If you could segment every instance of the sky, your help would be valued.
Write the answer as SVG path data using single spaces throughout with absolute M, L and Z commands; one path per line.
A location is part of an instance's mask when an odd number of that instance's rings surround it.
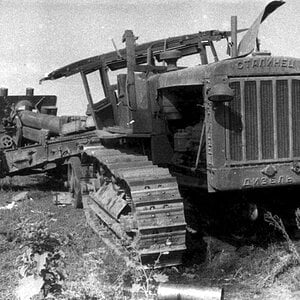
M 138 38 L 138 43 L 179 35 L 196 33 L 200 31 L 216 29 L 221 30 L 230 30 L 230 17 L 235 14 L 238 18 L 238 28 L 249 27 L 270 0 L 129 0 L 0 0 L 0 87 L 8 88 L 9 95 L 24 94 L 27 87 L 33 87 L 36 94 L 55 94 L 58 98 L 58 114 L 84 114 L 87 102 L 80 76 L 78 75 L 53 81 L 47 81 L 40 85 L 39 80 L 46 74 L 56 69 L 75 61 L 114 50 L 112 38 L 119 49 L 124 47 L 121 41 L 124 30 L 131 29 Z M 285 4 L 268 17 L 261 27 L 259 36 L 262 49 L 270 50 L 273 55 L 282 55 L 295 57 L 300 56 L 300 28 L 298 24 L 300 17 L 300 0 L 286 0 Z M 226 44 L 217 45 L 220 58 L 226 58 Z

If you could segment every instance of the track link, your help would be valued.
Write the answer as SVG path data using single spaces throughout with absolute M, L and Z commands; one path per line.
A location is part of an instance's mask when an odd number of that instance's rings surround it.
M 186 224 L 185 222 L 183 202 L 178 189 L 176 178 L 172 177 L 167 168 L 162 168 L 155 165 L 145 156 L 125 153 L 121 151 L 100 146 L 86 148 L 85 152 L 88 156 L 88 163 L 83 165 L 84 175 L 81 180 L 82 189 L 88 192 L 85 197 L 85 206 L 94 213 L 118 240 L 117 249 L 121 243 L 126 251 L 138 253 L 143 264 L 158 267 L 177 265 L 181 263 L 182 255 L 186 248 L 185 243 Z M 112 245 L 111 241 L 107 244 Z

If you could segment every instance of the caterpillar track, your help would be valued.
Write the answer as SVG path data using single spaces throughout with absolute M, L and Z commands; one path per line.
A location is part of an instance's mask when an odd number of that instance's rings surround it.
M 156 166 L 145 156 L 125 153 L 114 149 L 108 149 L 103 146 L 86 147 L 81 167 L 81 188 L 83 192 L 83 200 L 87 216 L 95 230 L 112 249 L 120 253 L 138 253 L 142 263 L 146 265 L 154 265 L 158 267 L 177 265 L 181 263 L 182 255 L 186 248 L 185 243 L 186 224 L 185 222 L 183 202 L 178 189 L 176 178 L 171 176 L 168 169 Z M 109 230 L 104 232 L 100 224 L 104 225 Z

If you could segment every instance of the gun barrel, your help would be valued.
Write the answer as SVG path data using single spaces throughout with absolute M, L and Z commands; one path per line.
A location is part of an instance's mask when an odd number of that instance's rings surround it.
M 37 129 L 45 129 L 50 131 L 51 133 L 60 135 L 61 131 L 62 121 L 60 117 L 40 113 L 36 113 L 31 111 L 23 111 L 19 112 L 19 117 L 23 125 L 29 127 Z

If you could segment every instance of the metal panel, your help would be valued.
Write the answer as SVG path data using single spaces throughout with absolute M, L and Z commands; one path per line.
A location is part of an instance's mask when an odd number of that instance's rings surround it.
M 276 80 L 276 93 L 277 115 L 277 121 L 278 139 L 277 143 L 278 147 L 278 157 L 281 158 L 289 157 L 289 132 L 288 109 L 288 80 Z
M 257 107 L 257 129 L 258 147 L 258 159 L 261 160 L 262 158 L 262 124 L 261 105 L 261 99 L 260 95 L 261 83 L 258 79 L 256 82 L 256 89 Z
M 289 140 L 289 157 L 292 158 L 293 158 L 293 141 L 292 116 L 292 78 L 288 79 L 288 122 Z
M 241 84 L 241 118 L 242 142 L 242 156 L 244 162 L 246 159 L 246 139 L 245 122 L 245 83 L 242 79 Z
M 299 157 L 300 155 L 300 138 L 299 134 L 300 126 L 300 79 L 293 79 L 292 82 L 292 123 L 293 143 L 293 153 L 294 157 Z
M 240 146 L 242 142 L 242 128 L 240 112 L 241 110 L 241 93 L 240 82 L 232 82 L 230 85 L 232 89 L 234 89 L 235 93 L 233 101 L 229 104 L 229 108 L 227 112 L 227 117 L 228 123 L 227 127 L 229 132 L 227 135 L 230 141 L 229 146 L 230 155 L 227 157 L 234 161 L 238 161 L 242 160 L 242 150 Z
M 276 83 L 275 79 L 272 79 L 272 89 L 273 107 L 273 128 L 274 134 L 273 132 L 274 142 L 274 158 L 277 159 L 278 159 L 278 138 L 277 121 L 277 109 L 276 92 Z
M 257 127 L 257 115 L 256 82 L 254 81 L 246 81 L 245 84 L 245 127 L 244 131 L 246 136 L 246 160 L 253 160 L 258 159 L 258 150 Z
M 261 124 L 262 146 L 261 144 L 262 152 L 262 159 L 270 159 L 274 157 L 274 138 L 273 121 L 274 123 L 273 114 L 273 105 L 272 84 L 272 80 L 262 80 L 260 88 L 260 96 L 262 104 L 261 107 Z

